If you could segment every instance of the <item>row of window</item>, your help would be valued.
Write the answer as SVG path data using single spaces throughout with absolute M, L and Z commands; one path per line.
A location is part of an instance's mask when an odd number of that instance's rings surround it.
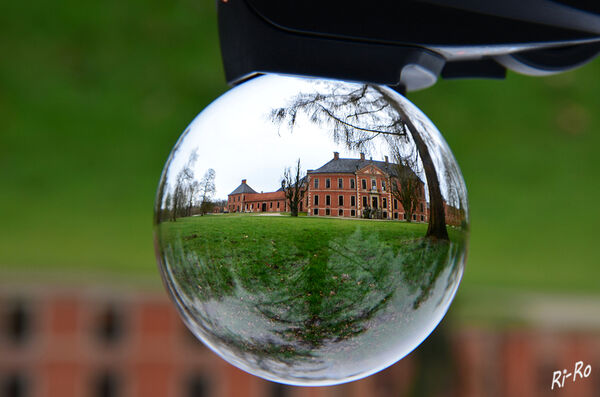
M 323 211 L 316 208 L 314 209 L 313 210 L 313 214 L 316 215 L 322 215 L 323 213 Z M 328 208 L 327 207 L 324 211 L 324 215 L 328 216 L 332 214 L 331 210 Z M 355 217 L 356 215 L 356 210 L 352 209 L 350 211 L 350 215 L 351 217 Z M 344 216 L 344 211 L 343 209 L 339 209 L 338 212 L 338 216 Z
M 421 222 L 425 222 L 425 217 L 424 215 L 420 215 L 420 218 L 419 218 Z M 417 221 L 417 215 L 415 214 L 412 215 L 412 220 L 415 221 Z M 397 212 L 395 212 L 394 215 L 394 219 L 398 219 L 398 217 L 399 217 Z M 402 215 L 404 220 L 407 220 L 407 214 L 405 213 L 403 214 Z
M 18 301 L 8 304 L 5 310 L 1 313 L 0 320 L 0 342 L 7 341 L 15 345 L 23 345 L 33 337 L 35 313 L 28 305 L 21 301 Z M 116 306 L 111 304 L 106 306 L 100 311 L 95 319 L 93 331 L 98 340 L 108 344 L 115 343 L 120 339 L 124 332 L 124 318 L 123 314 Z
M 0 296 L 1 307 L 0 308 L 0 353 L 7 343 L 15 347 L 25 347 L 41 335 L 38 331 L 44 325 L 39 323 L 42 315 L 31 304 L 21 300 L 9 301 L 7 297 Z M 120 307 L 124 305 L 115 303 L 106 303 L 94 313 L 89 329 L 90 342 L 96 341 L 103 345 L 104 349 L 110 346 L 119 348 L 119 343 L 138 331 L 132 328 L 125 310 Z M 202 349 L 205 348 L 188 329 L 182 326 L 182 336 L 188 340 L 192 346 Z M 5 396 L 1 391 L 0 396 Z
M 257 209 L 262 209 L 266 208 L 266 203 L 262 203 L 262 204 L 264 207 L 261 206 L 261 203 L 257 203 L 256 206 Z M 279 209 L 280 207 L 280 201 L 277 201 L 276 204 L 276 208 Z M 273 202 L 269 202 L 269 209 L 272 209 L 273 207 Z M 249 207 L 252 211 L 255 207 L 254 204 L 250 204 L 250 207 Z M 248 204 L 246 204 L 245 207 L 246 210 L 248 210 Z M 238 210 L 242 210 L 241 209 L 238 205 Z
M 104 371 L 96 374 L 92 380 L 88 395 L 102 397 L 116 397 L 126 395 L 124 384 L 127 379 L 127 375 L 112 371 Z M 36 395 L 35 390 L 36 377 L 29 374 L 15 372 L 0 378 L 0 396 L 15 397 L 24 397 Z M 181 396 L 199 397 L 210 396 L 212 387 L 208 374 L 196 372 L 182 379 Z M 277 394 L 271 392 L 271 395 L 276 396 Z
M 371 207 L 375 208 L 379 208 L 379 197 L 372 197 Z M 363 195 L 362 199 L 362 203 L 363 207 L 368 207 L 369 205 L 368 197 Z M 382 208 L 388 208 L 388 201 L 386 197 L 381 198 L 381 202 Z M 326 194 L 325 199 L 325 206 L 331 206 L 331 196 Z M 344 196 L 339 194 L 338 199 L 338 206 L 344 206 Z M 313 198 L 314 207 L 319 205 L 319 195 L 315 194 Z M 356 196 L 350 196 L 350 206 L 356 206 Z M 394 206 L 397 210 L 397 200 L 394 199 Z
M 372 197 L 370 204 L 367 196 L 362 196 L 362 206 L 365 207 L 379 208 L 380 201 L 380 197 Z M 314 194 L 313 197 L 313 205 L 317 207 L 320 203 L 320 198 L 318 194 Z M 388 200 L 384 196 L 381 200 L 381 208 L 386 209 L 388 208 Z M 325 195 L 325 206 L 331 206 L 331 195 Z M 338 195 L 338 206 L 344 206 L 344 195 Z M 356 196 L 350 196 L 350 207 L 356 207 Z M 256 209 L 262 210 L 266 210 L 266 203 L 256 204 Z M 393 198 L 393 209 L 398 211 L 398 201 Z M 247 203 L 244 210 L 254 210 L 254 204 L 250 204 L 250 208 Z M 424 212 L 424 207 L 423 203 L 420 203 L 420 212 Z M 276 202 L 276 208 L 280 210 L 280 200 Z M 273 209 L 273 202 L 269 202 L 268 207 L 269 209 Z M 238 205 L 238 211 L 242 210 Z
M 332 212 L 329 208 L 324 209 L 313 208 L 313 214 L 318 216 L 319 215 L 331 216 L 331 215 L 335 214 L 335 211 Z M 344 216 L 345 212 L 347 215 L 348 209 L 346 212 L 342 209 L 338 209 L 337 214 L 339 216 Z M 350 217 L 356 217 L 356 210 L 351 208 L 350 213 Z M 399 212 L 394 212 L 393 219 L 399 219 Z M 425 216 L 420 214 L 420 221 L 425 223 Z M 385 211 L 382 212 L 383 218 L 387 218 L 389 214 Z M 417 215 L 413 213 L 412 218 L 413 221 L 417 221 Z M 407 218 L 406 213 L 402 213 L 402 217 L 405 221 Z
M 88 395 L 102 397 L 115 397 L 129 395 L 126 391 L 128 378 L 127 373 L 122 373 L 112 370 L 103 370 L 96 373 L 91 380 L 89 387 L 90 387 Z M 15 397 L 24 397 L 38 395 L 35 392 L 36 374 L 28 374 L 21 372 L 14 372 L 4 375 L 0 373 L 0 396 Z M 214 395 L 216 384 L 211 380 L 210 373 L 196 370 L 187 374 L 180 378 L 180 396 L 201 397 Z M 266 395 L 273 397 L 286 397 L 294 394 L 295 391 L 293 387 L 277 383 L 269 383 Z
M 344 189 L 344 179 L 339 177 L 337 181 L 338 183 L 338 189 Z M 371 180 L 371 190 L 377 190 L 377 181 L 374 177 Z M 319 178 L 313 178 L 313 185 L 315 189 L 319 189 Z M 361 179 L 361 186 L 363 190 L 367 190 L 367 179 Z M 331 178 L 325 178 L 325 188 L 331 188 Z M 381 187 L 382 191 L 386 191 L 387 185 L 385 180 L 381 180 Z M 355 179 L 349 179 L 350 186 L 348 187 L 351 189 L 355 189 Z

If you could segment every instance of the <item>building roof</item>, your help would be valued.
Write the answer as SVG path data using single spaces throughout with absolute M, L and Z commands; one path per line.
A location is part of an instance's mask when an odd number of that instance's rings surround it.
M 236 188 L 236 189 L 229 194 L 230 195 L 240 194 L 245 193 L 258 193 L 253 189 L 244 181 Z
M 389 175 L 394 176 L 398 174 L 396 164 L 382 161 L 341 158 L 336 159 L 334 158 L 319 168 L 315 170 L 310 171 L 311 174 L 320 173 L 346 173 L 353 174 L 369 165 L 374 165 Z M 406 170 L 417 178 L 419 177 L 411 170 L 407 168 Z
M 250 194 L 246 195 L 244 200 L 245 202 L 258 201 L 277 200 L 281 200 L 285 199 L 285 195 L 283 191 L 277 191 L 273 192 L 259 193 Z
M 305 176 L 300 179 L 300 185 L 303 185 L 307 183 L 307 176 Z M 283 186 L 279 187 L 276 191 L 278 192 L 283 191 Z M 310 173 L 310 170 L 309 171 Z

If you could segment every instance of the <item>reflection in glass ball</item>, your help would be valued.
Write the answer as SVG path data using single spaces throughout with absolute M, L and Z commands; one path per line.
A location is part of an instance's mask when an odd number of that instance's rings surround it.
M 155 242 L 162 278 L 190 330 L 216 353 L 239 368 L 273 381 L 299 385 L 329 385 L 360 379 L 393 364 L 416 348 L 440 322 L 455 295 L 463 272 L 468 235 L 468 213 L 465 183 L 449 148 L 433 124 L 408 100 L 388 88 L 374 85 L 270 75 L 256 78 L 226 93 L 199 114 L 182 135 L 168 159 L 158 189 L 155 212 Z

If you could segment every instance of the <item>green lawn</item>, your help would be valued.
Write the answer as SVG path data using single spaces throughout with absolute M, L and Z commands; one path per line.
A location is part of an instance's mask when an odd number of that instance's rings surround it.
M 101 3 L 69 1 L 60 5 L 43 1 L 5 3 L 0 14 L 0 47 L 6 55 L 0 63 L 0 223 L 0 277 L 4 282 L 64 280 L 133 284 L 143 279 L 160 289 L 152 241 L 152 207 L 159 174 L 178 135 L 202 108 L 227 89 L 221 67 L 214 2 L 199 1 L 166 2 L 109 0 Z M 409 98 L 429 116 L 447 139 L 462 169 L 468 187 L 472 222 L 469 258 L 462 287 L 466 291 L 493 289 L 600 294 L 600 252 L 597 248 L 600 194 L 598 149 L 600 142 L 600 60 L 575 71 L 551 77 L 535 78 L 510 74 L 505 81 L 442 81 L 425 91 L 409 94 Z
M 158 228 L 161 237 L 167 241 L 175 237 L 182 237 L 197 236 L 187 239 L 185 248 L 194 249 L 203 244 L 211 245 L 225 241 L 237 245 L 248 246 L 248 255 L 253 256 L 252 246 L 256 244 L 266 244 L 265 239 L 277 238 L 277 243 L 283 245 L 296 245 L 311 252 L 316 253 L 331 240 L 339 236 L 346 236 L 351 234 L 359 227 L 367 233 L 379 233 L 383 241 L 390 244 L 398 244 L 403 241 L 417 239 L 423 236 L 427 229 L 427 225 L 420 223 L 409 223 L 393 221 L 380 221 L 344 218 L 300 216 L 296 218 L 283 214 L 279 216 L 267 216 L 244 214 L 232 214 L 228 215 L 211 215 L 200 217 L 179 218 L 176 222 L 164 222 Z
M 463 235 L 459 230 L 450 230 L 451 242 L 423 238 L 427 225 L 400 222 L 313 217 L 242 215 L 212 215 L 186 218 L 161 223 L 156 228 L 160 241 L 166 270 L 177 286 L 177 296 L 186 300 L 192 316 L 235 346 L 246 343 L 254 346 L 252 350 L 265 348 L 262 344 L 256 345 L 256 334 L 241 342 L 228 332 L 229 326 L 218 326 L 214 323 L 235 321 L 234 316 L 225 320 L 223 312 L 237 311 L 251 313 L 252 329 L 262 330 L 266 335 L 281 335 L 290 345 L 289 353 L 309 347 L 303 354 L 336 341 L 350 339 L 365 332 L 378 336 L 385 321 L 413 319 L 415 324 L 433 318 L 432 312 L 445 310 L 451 292 L 455 289 L 461 269 L 459 265 L 464 250 Z M 408 331 L 413 325 L 406 325 L 406 337 L 417 337 Z
M 404 282 L 422 290 L 424 300 L 439 274 L 449 267 L 455 268 L 459 264 L 457 259 L 465 249 L 463 232 L 450 227 L 451 244 L 423 239 L 428 225 L 391 221 L 381 221 L 319 217 L 263 216 L 258 215 L 236 214 L 181 218 L 175 222 L 167 221 L 155 227 L 165 261 L 183 274 L 192 295 L 221 295 L 225 292 L 230 293 L 235 279 L 248 291 L 263 286 L 263 290 L 297 277 L 299 271 L 307 283 L 303 288 L 311 291 L 314 300 L 325 291 L 333 291 L 331 276 L 337 278 L 344 274 L 360 279 L 357 273 L 366 272 L 369 276 L 356 295 L 366 294 L 371 283 L 381 284 L 382 280 L 375 276 L 394 271 L 404 273 Z

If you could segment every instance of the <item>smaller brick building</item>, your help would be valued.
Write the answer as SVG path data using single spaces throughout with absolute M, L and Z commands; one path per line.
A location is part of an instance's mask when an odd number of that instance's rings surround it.
M 280 189 L 274 192 L 258 193 L 247 184 L 247 180 L 243 179 L 238 187 L 228 195 L 227 207 L 230 213 L 239 212 L 287 212 L 289 208 L 286 201 L 284 192 Z

